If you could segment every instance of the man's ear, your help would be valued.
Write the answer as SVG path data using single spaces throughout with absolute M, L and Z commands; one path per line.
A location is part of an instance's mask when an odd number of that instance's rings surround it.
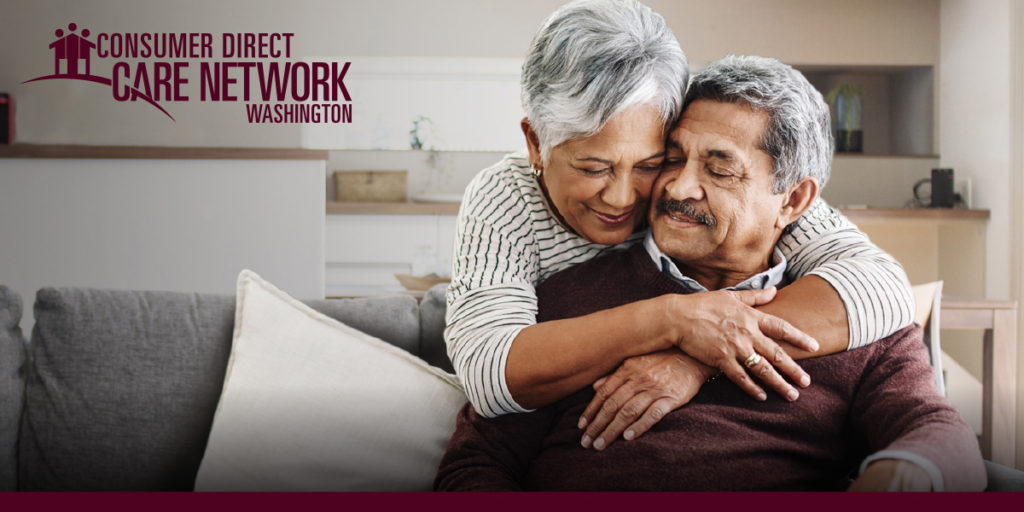
M 817 196 L 819 188 L 817 181 L 813 178 L 808 177 L 802 180 L 785 192 L 785 200 L 782 205 L 777 221 L 776 228 L 783 229 L 803 215 Z
M 542 169 L 542 162 L 539 144 L 539 138 L 529 122 L 528 118 L 524 117 L 521 121 L 521 128 L 525 136 L 528 150 L 530 163 L 539 169 Z

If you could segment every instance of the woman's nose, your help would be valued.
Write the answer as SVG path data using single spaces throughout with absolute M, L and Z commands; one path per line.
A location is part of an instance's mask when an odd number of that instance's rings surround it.
M 608 205 L 619 210 L 617 213 L 621 213 L 626 210 L 630 209 L 636 202 L 637 195 L 632 182 L 628 173 L 616 173 L 615 177 L 604 189 L 600 198 Z

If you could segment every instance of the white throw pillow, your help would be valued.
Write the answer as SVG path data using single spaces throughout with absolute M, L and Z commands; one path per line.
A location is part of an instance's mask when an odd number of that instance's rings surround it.
M 433 367 L 405 351 L 342 324 L 295 300 L 247 269 L 239 275 L 233 344 L 223 390 L 195 486 L 198 491 L 367 491 L 430 490 L 440 459 L 454 430 L 455 415 L 467 399 L 455 376 Z

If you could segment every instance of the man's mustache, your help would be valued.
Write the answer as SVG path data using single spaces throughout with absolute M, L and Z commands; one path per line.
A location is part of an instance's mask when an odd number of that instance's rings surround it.
M 683 201 L 672 199 L 667 199 L 663 198 L 658 200 L 656 205 L 657 211 L 661 214 L 673 213 L 678 213 L 695 220 L 699 223 L 711 227 L 717 226 L 717 219 L 709 213 L 697 209 L 694 205 L 695 200 L 689 199 Z

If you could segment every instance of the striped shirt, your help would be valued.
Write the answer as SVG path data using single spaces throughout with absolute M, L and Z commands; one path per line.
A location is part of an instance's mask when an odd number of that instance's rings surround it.
M 634 233 L 623 244 L 612 246 L 593 243 L 571 231 L 556 219 L 537 181 L 531 175 L 525 153 L 514 153 L 481 172 L 468 184 L 458 217 L 451 284 L 448 289 L 445 338 L 450 358 L 474 408 L 485 417 L 529 411 L 515 402 L 506 386 L 505 365 L 513 341 L 522 329 L 536 323 L 537 303 L 535 286 L 554 273 L 613 249 L 626 247 L 643 240 L 645 232 Z M 913 321 L 913 302 L 907 278 L 900 264 L 876 246 L 847 219 L 818 198 L 807 212 L 784 232 L 777 245 L 788 261 L 786 276 L 791 282 L 805 275 L 817 275 L 831 284 L 837 291 L 847 311 L 850 335 L 849 349 L 856 348 L 885 337 Z

